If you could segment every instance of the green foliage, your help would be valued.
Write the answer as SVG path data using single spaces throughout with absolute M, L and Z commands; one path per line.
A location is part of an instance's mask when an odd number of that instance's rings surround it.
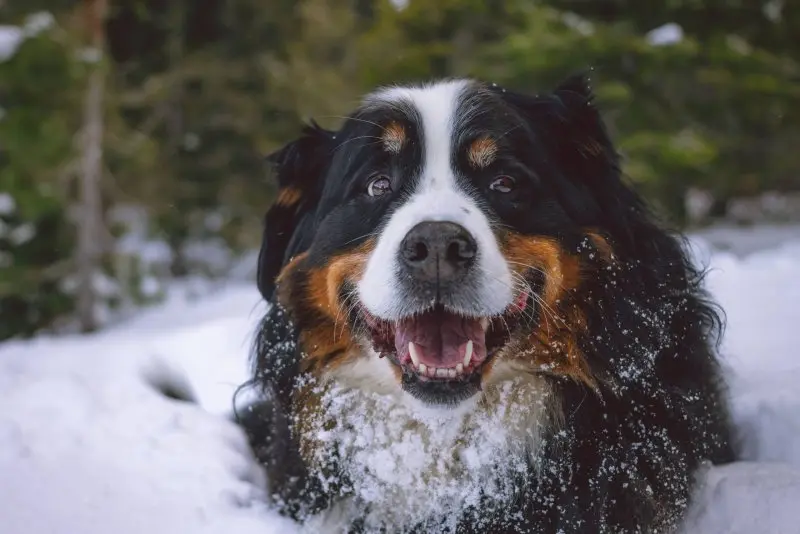
M 738 36 L 724 34 L 700 39 L 690 34 L 677 43 L 657 47 L 648 43 L 636 20 L 588 20 L 540 3 L 525 7 L 525 25 L 488 48 L 478 71 L 481 76 L 522 89 L 553 86 L 566 72 L 591 70 L 599 103 L 625 158 L 624 172 L 654 201 L 680 221 L 683 216 L 684 195 L 689 185 L 703 187 L 722 199 L 741 194 L 753 194 L 771 188 L 800 188 L 800 160 L 795 153 L 774 150 L 800 134 L 800 90 L 795 81 L 800 71 L 797 62 L 790 56 L 746 46 Z
M 108 233 L 114 254 L 106 258 L 107 270 L 120 288 L 117 302 L 148 300 L 159 292 L 140 290 L 144 281 L 165 277 L 165 269 L 178 276 L 225 270 L 192 251 L 211 242 L 231 257 L 258 244 L 261 216 L 274 191 L 263 166 L 263 156 L 295 136 L 302 121 L 312 118 L 333 127 L 357 104 L 359 96 L 377 85 L 468 74 L 524 91 L 549 90 L 570 73 L 590 70 L 599 105 L 624 158 L 624 172 L 645 195 L 679 223 L 683 218 L 685 192 L 690 186 L 708 190 L 722 202 L 734 196 L 800 188 L 800 84 L 800 11 L 782 3 L 731 3 L 718 0 L 675 1 L 652 3 L 630 0 L 440 0 L 409 0 L 401 10 L 390 0 L 271 0 L 213 0 L 203 1 L 112 0 L 109 4 L 103 195 L 107 212 L 121 205 L 135 206 L 146 217 L 137 239 L 166 243 L 172 253 L 170 266 L 155 265 L 118 246 L 125 229 Z M 19 25 L 35 10 L 50 9 L 58 21 L 54 29 L 26 41 L 12 58 L 0 64 L 0 194 L 13 198 L 14 211 L 0 214 L 0 338 L 32 332 L 71 312 L 72 300 L 60 279 L 69 278 L 75 232 L 67 213 L 75 198 L 75 138 L 80 126 L 87 64 L 80 44 L 84 31 L 77 3 L 43 0 L 0 4 L 0 17 Z M 677 23 L 686 33 L 681 41 L 657 47 L 648 42 L 647 32 L 668 22 Z
M 16 335 L 30 334 L 69 312 L 73 306 L 72 299 L 63 289 L 60 282 L 69 272 L 66 267 L 72 253 L 73 239 L 66 216 L 66 206 L 62 195 L 64 166 L 71 152 L 75 128 L 72 112 L 75 104 L 73 90 L 81 77 L 62 42 L 48 34 L 25 40 L 15 55 L 5 62 L 0 62 L 0 104 L 3 108 L 0 125 L 0 218 L 0 339 Z

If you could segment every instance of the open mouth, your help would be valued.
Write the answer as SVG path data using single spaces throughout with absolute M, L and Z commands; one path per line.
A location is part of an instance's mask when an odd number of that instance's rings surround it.
M 490 317 L 467 316 L 449 310 L 441 304 L 436 304 L 424 311 L 396 321 L 387 321 L 374 317 L 362 308 L 360 314 L 371 336 L 373 348 L 403 370 L 403 387 L 415 396 L 434 404 L 452 404 L 473 395 L 480 390 L 481 371 L 499 350 L 506 345 L 519 322 L 532 314 L 524 312 L 533 306 L 533 295 L 528 291 L 522 291 L 502 314 Z

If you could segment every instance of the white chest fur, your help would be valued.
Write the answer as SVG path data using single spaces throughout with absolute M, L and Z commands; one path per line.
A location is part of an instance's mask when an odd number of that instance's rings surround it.
M 335 454 L 352 482 L 352 497 L 307 523 L 308 530 L 316 532 L 339 532 L 356 516 L 366 515 L 367 527 L 382 525 L 399 527 L 432 516 L 459 517 L 458 511 L 487 495 L 500 500 L 511 498 L 519 489 L 513 485 L 525 477 L 511 476 L 532 470 L 547 427 L 557 422 L 553 395 L 544 380 L 530 375 L 513 377 L 513 372 L 493 374 L 509 378 L 486 385 L 481 395 L 457 408 L 448 410 L 426 408 L 394 386 L 373 388 L 355 387 L 351 380 L 338 380 L 333 377 L 324 394 L 326 420 L 313 428 L 317 460 L 323 463 L 326 455 Z M 351 379 L 358 373 L 342 373 Z

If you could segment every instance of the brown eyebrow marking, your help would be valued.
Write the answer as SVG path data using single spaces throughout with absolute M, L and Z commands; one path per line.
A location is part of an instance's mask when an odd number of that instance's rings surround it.
M 281 189 L 278 193 L 276 200 L 276 204 L 287 206 L 291 206 L 297 203 L 301 199 L 302 195 L 302 191 L 299 190 L 292 187 L 286 187 Z
M 385 127 L 381 137 L 385 150 L 392 153 L 399 153 L 406 141 L 407 136 L 406 131 L 402 124 L 396 121 L 392 121 Z
M 482 137 L 472 142 L 468 149 L 468 153 L 467 154 L 469 163 L 476 168 L 485 168 L 493 162 L 497 154 L 498 150 L 496 142 L 492 139 L 488 137 Z

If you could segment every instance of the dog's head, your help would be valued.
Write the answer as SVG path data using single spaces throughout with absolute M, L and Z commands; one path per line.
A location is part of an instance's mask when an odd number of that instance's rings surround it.
M 267 217 L 258 275 L 261 293 L 287 310 L 299 334 L 302 370 L 382 391 L 398 387 L 427 404 L 452 406 L 475 395 L 484 386 L 521 373 L 549 373 L 593 384 L 593 374 L 575 339 L 586 325 L 581 310 L 578 288 L 602 262 L 614 261 L 607 237 L 625 233 L 625 212 L 636 208 L 619 179 L 617 156 L 595 107 L 586 80 L 579 76 L 564 83 L 550 94 L 529 97 L 470 80 L 453 80 L 427 85 L 386 88 L 369 95 L 337 132 L 311 125 L 299 138 L 270 157 L 277 169 L 280 191 Z

